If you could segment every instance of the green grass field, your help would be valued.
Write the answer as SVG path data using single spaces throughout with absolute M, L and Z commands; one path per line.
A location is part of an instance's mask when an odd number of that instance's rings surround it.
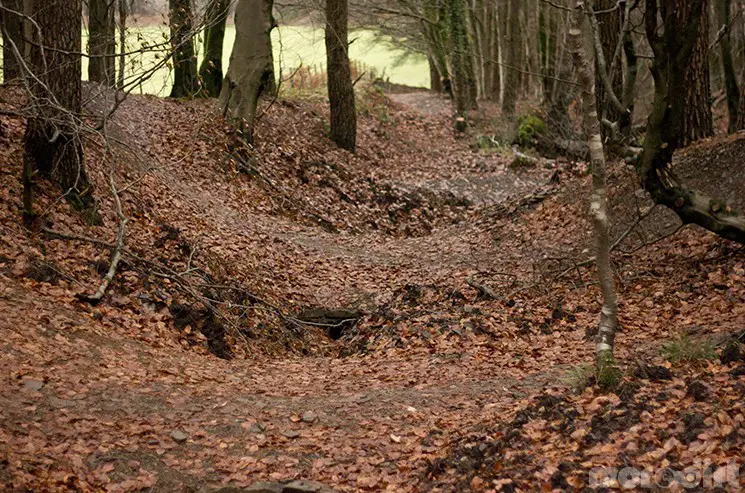
M 389 78 L 394 83 L 425 87 L 429 86 L 429 75 L 426 57 L 418 53 L 411 53 L 392 47 L 384 40 L 377 39 L 373 31 L 365 30 L 356 30 L 350 34 L 350 58 L 372 68 L 378 76 Z M 283 26 L 273 31 L 273 38 L 276 72 L 287 78 L 298 66 L 311 67 L 322 70 L 325 65 L 324 29 L 310 26 Z M 127 59 L 127 69 L 128 77 L 132 77 L 159 66 L 150 79 L 134 89 L 135 93 L 145 93 L 166 96 L 170 90 L 171 80 L 170 70 L 164 63 L 165 47 L 142 54 L 131 55 Z M 159 26 L 150 26 L 130 30 L 128 38 L 128 51 L 134 51 L 142 46 L 154 46 L 168 42 L 167 28 Z M 229 25 L 226 33 L 223 68 L 227 70 L 230 55 L 235 35 L 235 27 Z M 83 78 L 87 78 L 87 59 L 83 58 Z M 83 46 L 87 43 L 87 33 L 83 34 Z M 200 39 L 196 46 L 200 53 L 202 48 Z

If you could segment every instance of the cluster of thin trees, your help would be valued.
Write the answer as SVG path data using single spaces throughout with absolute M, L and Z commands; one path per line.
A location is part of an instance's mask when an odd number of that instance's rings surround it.
M 595 260 L 603 293 L 603 306 L 597 341 L 597 377 L 612 381 L 616 368 L 613 351 L 617 319 L 616 293 L 610 255 L 610 212 L 607 205 L 605 167 L 607 153 L 622 156 L 635 166 L 642 186 L 656 202 L 673 210 L 683 222 L 696 224 L 729 239 L 745 244 L 745 220 L 725 203 L 690 188 L 674 174 L 673 155 L 679 149 L 699 139 L 714 135 L 712 110 L 715 84 L 727 102 L 729 132 L 745 129 L 745 75 L 737 68 L 745 66 L 745 23 L 742 4 L 728 0 L 381 0 L 355 5 L 367 20 L 385 18 L 380 27 L 407 43 L 417 44 L 429 57 L 432 89 L 450 93 L 460 122 L 485 99 L 500 103 L 504 115 L 514 115 L 519 98 L 540 102 L 543 114 L 553 126 L 570 127 L 569 104 L 579 98 L 593 176 L 591 211 L 595 226 L 597 245 Z
M 193 0 L 168 0 L 170 37 L 163 45 L 139 48 L 127 53 L 126 32 L 128 15 L 142 6 L 130 0 L 15 0 L 0 0 L 0 8 L 3 45 L 3 75 L 6 84 L 18 84 L 25 89 L 28 101 L 23 113 L 28 122 L 24 145 L 23 195 L 24 217 L 33 222 L 33 183 L 38 175 L 56 180 L 70 204 L 95 216 L 93 188 L 83 161 L 82 140 L 86 135 L 105 133 L 107 121 L 132 89 L 154 75 L 155 70 L 169 63 L 173 74 L 171 97 L 219 97 L 223 113 L 235 123 L 244 142 L 251 145 L 253 137 L 253 125 L 260 96 L 277 91 L 270 33 L 277 26 L 273 14 L 273 0 L 209 0 L 198 13 Z M 331 138 L 342 147 L 354 151 L 356 144 L 356 119 L 354 93 L 348 55 L 347 0 L 328 0 L 326 7 L 326 43 L 328 59 L 328 82 L 331 111 Z M 88 57 L 88 79 L 116 91 L 113 106 L 94 127 L 81 120 L 82 59 Z M 126 57 L 154 49 L 167 54 L 155 68 L 132 75 L 125 72 Z M 227 19 L 233 9 L 235 13 L 236 37 L 227 71 L 223 73 L 222 61 Z M 204 32 L 204 56 L 198 67 L 195 44 L 199 32 Z M 89 32 L 87 52 L 82 49 L 82 27 L 86 17 Z
M 458 112 L 465 114 L 482 100 L 498 101 L 506 115 L 513 114 L 520 99 L 543 101 L 547 110 L 563 110 L 577 93 L 565 84 L 576 80 L 571 57 L 571 44 L 568 35 L 575 0 L 376 0 L 369 2 L 351 0 L 353 12 L 365 23 L 377 25 L 410 46 L 425 53 L 429 57 L 432 89 L 452 92 Z M 681 22 L 693 15 L 697 23 L 696 45 L 686 76 L 690 111 L 686 128 L 686 143 L 713 134 L 711 102 L 725 97 L 728 102 L 730 132 L 745 128 L 745 100 L 741 100 L 740 93 L 745 91 L 745 78 L 739 69 L 745 61 L 745 4 L 740 0 L 706 0 L 694 13 L 691 1 L 680 0 L 669 5 Z M 645 31 L 647 0 L 592 0 L 588 4 L 594 13 L 603 54 L 613 72 L 611 82 L 619 97 L 623 96 L 624 71 L 629 63 L 639 70 L 639 86 L 645 90 L 652 87 L 646 62 L 654 56 Z M 606 100 L 604 84 L 597 74 L 596 85 L 599 104 Z M 607 114 L 614 121 L 622 106 L 612 101 Z

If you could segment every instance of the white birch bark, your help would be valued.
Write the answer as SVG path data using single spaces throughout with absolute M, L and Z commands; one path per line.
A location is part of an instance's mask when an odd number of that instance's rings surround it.
M 618 307 L 616 289 L 610 257 L 610 224 L 606 188 L 606 164 L 595 98 L 594 74 L 583 45 L 582 27 L 586 8 L 584 1 L 578 0 L 575 5 L 571 23 L 569 39 L 572 49 L 574 62 L 583 96 L 584 124 L 587 133 L 591 159 L 592 179 L 592 186 L 590 211 L 594 222 L 596 245 L 596 262 L 603 299 L 603 303 L 596 342 L 596 359 L 599 373 L 603 371 L 603 367 L 613 360 L 614 345 L 617 326 Z

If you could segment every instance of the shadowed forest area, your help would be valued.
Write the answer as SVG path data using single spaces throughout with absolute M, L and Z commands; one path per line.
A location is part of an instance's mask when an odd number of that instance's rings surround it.
M 19 492 L 329 493 L 334 492 L 741 491 L 745 413 L 745 1 L 726 0 L 0 0 L 2 67 L 0 111 L 0 491 Z

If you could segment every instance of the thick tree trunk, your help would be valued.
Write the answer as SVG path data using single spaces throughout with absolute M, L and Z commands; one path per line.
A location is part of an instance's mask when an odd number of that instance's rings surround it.
M 23 9 L 23 4 L 22 0 L 4 0 L 3 5 L 10 10 L 18 14 L 5 11 L 0 11 L 0 23 L 2 27 L 3 47 L 3 78 L 6 83 L 21 76 L 22 75 L 21 68 L 17 55 L 23 56 L 25 52 Z M 13 44 L 17 52 L 14 50 Z
M 584 2 L 577 2 L 572 18 L 570 33 L 574 62 L 583 96 L 583 122 L 587 133 L 591 159 L 592 180 L 591 211 L 595 228 L 596 250 L 596 262 L 603 298 L 603 302 L 596 342 L 596 361 L 598 384 L 607 387 L 616 383 L 617 371 L 614 360 L 614 345 L 618 322 L 618 303 L 613 271 L 610 259 L 610 223 L 606 192 L 606 164 L 596 103 L 595 83 L 592 69 L 583 46 L 582 23 L 585 16 Z
M 450 96 L 450 76 L 448 68 L 445 42 L 443 38 L 443 29 L 440 9 L 431 9 L 426 11 L 426 15 L 434 19 L 439 19 L 437 23 L 422 22 L 422 30 L 428 50 L 430 60 L 439 75 L 439 81 L 432 83 L 432 89 L 441 92 L 447 92 Z M 430 75 L 435 76 L 430 65 Z
M 685 25 L 689 19 L 696 18 L 700 24 L 693 49 L 685 75 L 685 115 L 681 145 L 685 146 L 697 140 L 714 135 L 713 122 L 711 107 L 711 94 L 709 70 L 708 41 L 709 24 L 708 19 L 708 0 L 701 3 L 689 0 L 674 0 L 674 9 L 680 25 Z
M 58 182 L 69 202 L 78 208 L 89 209 L 93 206 L 92 188 L 85 169 L 80 137 L 81 83 L 81 41 L 82 0 L 57 0 L 51 4 L 44 2 L 36 2 L 31 16 L 38 26 L 32 39 L 31 68 L 38 79 L 30 82 L 34 115 L 29 119 L 25 136 L 24 180 L 35 170 L 43 176 L 51 176 Z
M 223 76 L 222 60 L 227 18 L 231 0 L 210 0 L 206 13 L 206 26 L 204 32 L 204 56 L 199 73 L 203 87 L 203 94 L 208 97 L 219 97 L 222 88 Z
M 326 0 L 326 18 L 325 39 L 327 59 L 328 89 L 331 116 L 330 129 L 330 137 L 338 146 L 353 152 L 356 147 L 356 115 L 354 90 L 351 78 L 350 64 L 348 54 L 348 7 L 347 0 Z
M 433 57 L 430 54 L 428 57 L 428 61 L 430 80 L 430 89 L 435 92 L 439 93 L 443 91 L 442 82 L 442 77 L 440 73 L 436 63 Z
M 29 41 L 35 36 L 35 28 L 33 24 L 30 20 L 33 15 L 35 7 L 35 3 L 43 0 L 22 0 L 23 11 L 25 20 L 23 24 L 24 48 L 23 55 L 25 60 L 30 60 L 33 44 Z
M 89 56 L 88 77 L 90 81 L 97 82 L 113 87 L 116 82 L 116 27 L 115 16 L 117 0 L 89 0 L 88 19 L 89 34 L 88 47 Z
M 466 78 L 466 82 L 468 93 L 468 99 L 467 101 L 469 110 L 474 110 L 478 109 L 479 88 L 479 78 L 476 64 L 480 62 L 474 55 L 475 48 L 468 30 L 466 20 L 466 13 L 463 11 L 463 17 L 464 26 L 466 26 L 464 39 L 460 43 L 464 49 L 464 61 Z
M 678 7 L 681 0 L 647 0 L 646 33 L 655 57 L 651 69 L 655 84 L 654 102 L 648 121 L 643 153 L 638 164 L 638 171 L 645 187 L 657 203 L 667 206 L 677 214 L 683 222 L 696 224 L 729 239 L 745 244 L 745 219 L 732 211 L 721 201 L 715 200 L 687 187 L 678 178 L 672 170 L 673 155 L 686 141 L 685 131 L 688 120 L 687 98 L 689 82 L 686 78 L 696 50 L 700 20 L 696 15 L 681 22 Z M 705 0 L 689 0 L 697 13 Z M 659 11 L 662 18 L 662 33 L 657 22 Z
M 267 70 L 271 65 L 272 57 L 271 32 L 274 26 L 274 21 L 272 16 L 273 0 L 240 0 L 237 5 L 235 15 L 236 37 L 231 54 L 229 67 L 220 94 L 220 105 L 225 116 L 237 122 L 245 140 L 251 144 L 253 138 L 253 126 L 259 98 L 270 75 Z
M 171 37 L 174 81 L 170 97 L 174 98 L 193 97 L 198 91 L 197 63 L 194 48 L 193 18 L 191 0 L 169 0 L 169 17 Z
M 450 50 L 450 56 L 453 75 L 453 90 L 456 106 L 456 111 L 459 116 L 465 116 L 470 109 L 475 109 L 477 104 L 476 100 L 478 92 L 471 55 L 465 16 L 465 8 L 462 0 L 450 0 L 449 4 Z
M 729 121 L 728 126 L 728 131 L 732 133 L 740 129 L 738 126 L 738 115 L 740 99 L 740 93 L 735 72 L 732 52 L 731 33 L 731 0 L 715 0 L 715 5 L 718 15 L 718 26 L 725 30 L 719 42 L 727 100 Z
M 504 82 L 502 108 L 503 113 L 507 115 L 514 115 L 516 107 L 519 86 L 520 75 L 519 71 L 520 67 L 520 14 L 521 4 L 520 0 L 509 0 L 508 17 L 506 21 L 506 28 L 505 51 L 507 55 Z

